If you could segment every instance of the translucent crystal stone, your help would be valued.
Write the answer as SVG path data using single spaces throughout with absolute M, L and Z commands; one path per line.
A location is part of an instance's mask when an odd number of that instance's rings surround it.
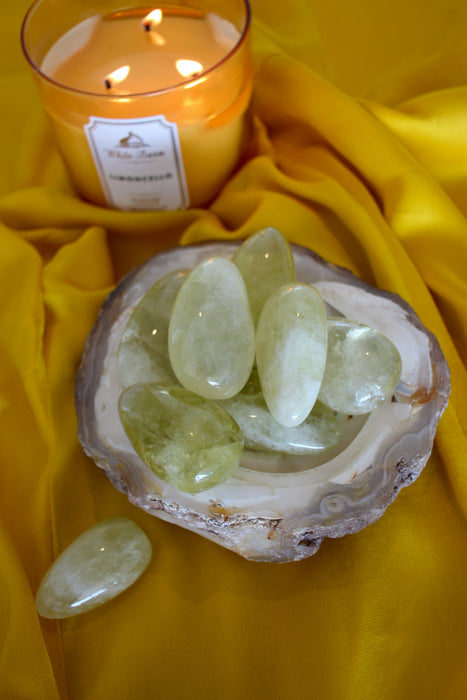
M 329 319 L 328 324 L 328 348 L 326 368 L 319 396 L 320 400 L 327 405 L 337 411 L 350 414 L 366 414 L 373 410 L 392 395 L 399 381 L 401 370 L 401 359 L 398 351 L 389 339 L 370 327 L 343 319 Z
M 266 301 L 258 323 L 256 335 L 256 360 L 263 394 L 269 410 L 278 422 L 287 427 L 297 426 L 304 421 L 312 409 L 317 397 L 323 376 L 326 358 L 327 336 L 327 325 L 325 308 L 322 298 L 313 287 L 303 284 L 283 286 Z
M 219 403 L 234 419 L 241 429 L 245 442 L 245 447 L 252 450 L 263 451 L 274 451 L 289 455 L 306 455 L 329 449 L 337 444 L 342 434 L 342 424 L 335 412 L 317 401 L 305 421 L 296 427 L 286 427 L 278 423 L 269 412 L 259 386 L 259 382 L 254 371 L 244 390 L 235 396 Z
M 280 287 L 295 280 L 295 272 L 293 256 L 288 242 L 282 234 L 276 229 L 269 227 L 250 236 L 240 247 L 234 255 L 232 259 L 239 269 L 245 282 L 255 325 L 267 298 Z
M 191 272 L 176 299 L 169 328 L 169 355 L 175 375 L 183 386 L 205 398 L 228 398 L 239 392 L 246 382 L 253 366 L 254 356 L 254 327 L 244 282 L 238 269 L 231 261 L 219 258 L 211 258 L 201 263 Z
M 45 575 L 36 594 L 36 608 L 40 615 L 47 618 L 64 618 L 74 616 L 91 610 L 113 598 L 133 584 L 146 568 L 151 558 L 152 548 L 148 538 L 134 522 L 125 518 L 117 517 L 102 521 L 85 532 L 62 552 Z
M 168 384 L 177 384 L 171 365 L 168 352 L 168 328 L 174 302 L 176 297 L 190 270 L 176 270 L 166 275 L 155 284 L 145 295 L 136 307 L 129 320 L 122 335 L 118 351 L 117 361 L 120 380 L 125 387 L 138 383 L 147 382 L 154 382 Z
M 159 478 L 181 491 L 192 493 L 203 491 L 227 479 L 238 467 L 243 449 L 243 437 L 238 426 L 228 413 L 212 401 L 206 400 L 180 386 L 166 387 L 155 385 L 138 385 L 125 390 L 120 397 L 119 406 L 120 417 L 125 430 L 136 452 L 147 465 Z

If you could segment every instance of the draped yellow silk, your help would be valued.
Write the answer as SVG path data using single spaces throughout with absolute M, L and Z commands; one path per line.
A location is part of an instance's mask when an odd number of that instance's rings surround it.
M 20 23 L 29 3 L 20 0 L 2 8 L 0 82 L 0 623 L 0 697 L 9 700 L 112 700 L 273 698 L 283 700 L 402 700 L 416 698 L 456 700 L 467 697 L 467 479 L 465 362 L 467 323 L 467 6 L 464 0 L 402 1 L 252 0 L 254 69 L 253 130 L 248 158 L 209 208 L 173 213 L 126 213 L 100 208 L 81 201 L 74 193 L 40 105 L 19 44 Z M 452 394 L 440 423 L 433 453 L 417 482 L 402 492 L 379 521 L 355 535 L 325 542 L 315 557 L 284 565 L 252 563 L 196 535 L 161 521 L 132 506 L 85 454 L 77 441 L 73 391 L 84 342 L 109 291 L 128 270 L 162 248 L 210 238 L 240 239 L 266 226 L 276 226 L 292 241 L 312 248 L 329 261 L 347 267 L 373 285 L 398 293 L 412 305 L 425 325 L 436 334 L 451 370 Z M 147 533 L 155 550 L 151 564 L 139 581 L 119 597 L 92 612 L 60 622 L 41 620 L 35 612 L 34 596 L 43 575 L 58 553 L 98 520 L 117 515 L 132 517 Z

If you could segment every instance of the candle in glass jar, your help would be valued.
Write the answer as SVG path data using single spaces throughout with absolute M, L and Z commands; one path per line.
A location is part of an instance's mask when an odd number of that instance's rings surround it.
M 251 91 L 251 70 L 248 50 L 244 49 L 245 34 L 232 22 L 213 12 L 184 6 L 152 10 L 138 7 L 95 14 L 77 23 L 57 38 L 43 55 L 38 66 L 33 62 L 44 106 L 52 122 L 59 146 L 78 191 L 88 201 L 124 209 L 176 209 L 201 205 L 212 199 L 236 165 L 244 137 L 246 112 Z M 27 17 L 23 30 L 23 43 L 27 55 Z

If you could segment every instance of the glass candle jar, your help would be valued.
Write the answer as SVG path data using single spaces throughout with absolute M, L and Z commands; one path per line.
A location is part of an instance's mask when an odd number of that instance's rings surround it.
M 36 0 L 25 17 L 22 29 L 22 47 L 33 71 L 43 106 L 52 124 L 57 143 L 78 193 L 86 200 L 96 204 L 126 210 L 174 210 L 205 205 L 215 196 L 237 165 L 244 142 L 252 83 L 251 57 L 249 43 L 250 11 L 248 0 L 179 0 L 150 9 L 146 3 L 120 8 L 115 6 L 115 0 Z

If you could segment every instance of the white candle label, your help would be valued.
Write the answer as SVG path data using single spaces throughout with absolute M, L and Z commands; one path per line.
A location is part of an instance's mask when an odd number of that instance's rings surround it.
M 160 115 L 155 117 L 126 120 L 91 117 L 89 122 L 84 128 L 108 205 L 115 208 L 126 210 L 174 210 L 187 208 L 190 204 L 188 195 L 177 126 Z

